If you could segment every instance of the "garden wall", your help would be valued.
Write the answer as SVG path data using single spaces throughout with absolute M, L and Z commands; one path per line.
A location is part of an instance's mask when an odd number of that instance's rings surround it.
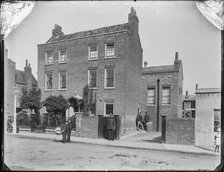
M 195 120 L 192 118 L 167 118 L 166 121 L 166 143 L 177 144 L 194 145 L 195 143 Z
M 76 114 L 76 130 L 77 134 L 81 137 L 94 138 L 98 138 L 98 117 L 96 116 L 84 116 L 80 114 Z

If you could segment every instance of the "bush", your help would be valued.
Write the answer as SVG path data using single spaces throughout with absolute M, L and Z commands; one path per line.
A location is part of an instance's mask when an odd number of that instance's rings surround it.
M 20 126 L 18 125 L 26 126 L 30 124 L 30 118 L 29 117 L 25 112 L 21 111 L 17 114 L 17 125 Z

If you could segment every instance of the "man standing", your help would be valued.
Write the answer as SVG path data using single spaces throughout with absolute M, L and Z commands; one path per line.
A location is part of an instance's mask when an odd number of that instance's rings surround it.
M 136 117 L 136 126 L 137 130 L 142 129 L 143 130 L 144 130 L 143 121 L 143 119 L 141 115 L 141 111 L 139 112 L 138 113 Z M 140 127 L 141 125 L 141 128 Z
M 68 123 L 66 120 L 66 122 L 61 124 L 62 140 L 62 142 L 65 143 L 66 141 L 66 137 L 68 129 Z
M 71 119 L 69 117 L 67 127 L 67 134 L 66 132 L 67 136 L 67 140 L 65 141 L 70 142 L 71 131 L 72 129 L 73 128 Z
M 110 113 L 110 115 L 107 121 L 107 129 L 109 137 L 108 141 L 109 140 L 114 140 L 114 131 L 116 127 L 116 125 L 115 118 L 114 118 L 112 113 Z

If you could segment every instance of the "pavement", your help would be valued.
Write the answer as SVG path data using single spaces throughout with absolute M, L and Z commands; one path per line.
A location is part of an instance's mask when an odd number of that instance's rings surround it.
M 198 147 L 192 145 L 188 145 L 172 144 L 154 142 L 152 138 L 158 138 L 159 135 L 160 137 L 160 133 L 152 132 L 153 133 L 148 133 L 144 131 L 136 131 L 127 135 L 121 136 L 120 135 L 120 140 L 109 141 L 105 139 L 99 138 L 89 138 L 79 137 L 75 136 L 74 132 L 71 137 L 71 142 L 66 144 L 80 143 L 91 144 L 109 146 L 117 147 L 121 147 L 135 149 L 142 149 L 149 150 L 166 151 L 186 153 L 205 155 L 209 155 L 220 156 L 220 153 L 214 152 L 214 148 L 210 148 Z M 53 132 L 49 131 L 45 133 L 32 133 L 28 130 L 30 129 L 22 130 L 20 128 L 20 132 L 16 134 L 10 133 L 5 133 L 6 136 L 12 136 L 17 137 L 47 140 L 61 140 L 62 136 L 60 135 L 53 134 Z

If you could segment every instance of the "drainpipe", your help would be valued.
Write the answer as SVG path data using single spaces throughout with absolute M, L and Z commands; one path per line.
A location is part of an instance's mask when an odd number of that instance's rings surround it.
M 159 85 L 160 81 L 158 78 L 157 83 L 157 133 L 159 130 Z

